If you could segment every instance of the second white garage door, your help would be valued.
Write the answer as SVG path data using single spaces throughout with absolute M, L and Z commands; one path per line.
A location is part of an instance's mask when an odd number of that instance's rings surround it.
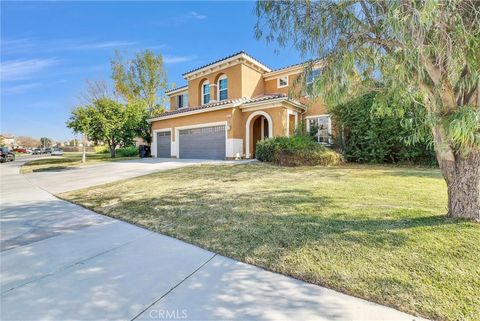
M 225 125 L 214 126 L 199 128 L 179 130 L 179 157 L 186 159 L 218 159 L 220 160 L 225 159 L 226 143 L 226 138 Z

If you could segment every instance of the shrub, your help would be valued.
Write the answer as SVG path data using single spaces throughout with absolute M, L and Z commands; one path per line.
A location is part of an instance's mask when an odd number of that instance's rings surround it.
M 100 154 L 106 154 L 110 152 L 108 147 L 107 145 L 103 145 L 101 146 L 96 146 L 94 147 L 95 153 Z
M 431 143 L 431 133 L 426 134 L 422 140 L 411 140 L 413 129 L 405 125 L 412 123 L 424 123 L 425 115 L 420 114 L 415 108 L 404 106 L 400 108 L 392 108 L 392 112 L 388 114 L 379 114 L 374 106 L 375 94 L 371 93 L 363 96 L 343 105 L 339 105 L 331 109 L 337 130 L 343 128 L 337 139 L 347 161 L 363 163 L 407 163 L 431 165 L 436 165 L 436 158 Z
M 122 148 L 116 150 L 116 155 L 120 157 L 131 157 L 138 156 L 139 154 L 139 149 L 134 146 L 131 146 Z
M 270 162 L 282 166 L 298 166 L 307 165 L 311 166 L 320 165 L 328 166 L 329 165 L 338 165 L 342 159 L 341 155 L 332 150 L 329 149 L 324 146 L 313 141 L 310 137 L 304 136 L 295 136 L 291 137 L 275 137 L 266 139 L 258 142 L 256 146 L 256 156 L 259 161 Z

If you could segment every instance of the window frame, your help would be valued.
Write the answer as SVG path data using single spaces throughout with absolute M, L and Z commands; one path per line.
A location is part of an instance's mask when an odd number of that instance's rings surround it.
M 277 88 L 283 88 L 288 87 L 289 83 L 289 79 L 288 75 L 286 76 L 278 77 L 277 80 Z M 286 84 L 285 85 L 281 85 L 281 80 L 286 80 Z
M 177 95 L 177 109 L 188 108 L 188 93 L 181 93 L 183 94 Z M 182 105 L 179 104 L 180 98 L 182 99 Z
M 308 86 L 312 86 L 315 81 L 315 80 L 320 74 L 320 70 L 319 68 L 315 68 L 310 71 L 309 75 L 307 75 L 306 84 Z M 313 76 L 314 73 L 318 73 L 316 77 Z M 312 74 L 311 80 L 309 82 L 310 74 Z
M 202 82 L 201 89 L 202 89 L 201 91 L 202 95 L 201 99 L 202 105 L 208 104 L 211 100 L 210 82 L 208 80 L 204 80 L 206 81 Z M 208 86 L 208 94 L 205 93 L 205 86 Z M 208 100 L 209 101 L 205 102 L 205 96 L 208 95 Z
M 307 132 L 310 132 L 310 122 L 311 120 L 315 120 L 318 128 L 319 127 L 318 123 L 319 124 L 318 120 L 322 118 L 324 118 L 328 119 L 327 126 L 327 132 L 328 138 L 327 136 L 326 142 L 322 141 L 320 141 L 320 137 L 319 132 L 315 135 L 317 143 L 325 145 L 330 145 L 333 143 L 332 140 L 332 118 L 330 114 L 324 114 L 320 115 L 316 115 L 308 116 L 306 118 L 306 123 L 307 129 L 306 127 Z M 320 129 L 317 130 L 319 131 Z
M 217 95 L 218 101 L 221 101 L 228 100 L 228 77 L 225 75 L 221 75 L 223 76 L 220 76 L 217 82 Z M 220 84 L 221 80 L 226 80 L 226 88 L 222 90 Z M 222 91 L 226 91 L 226 98 L 222 99 L 221 98 L 221 93 Z

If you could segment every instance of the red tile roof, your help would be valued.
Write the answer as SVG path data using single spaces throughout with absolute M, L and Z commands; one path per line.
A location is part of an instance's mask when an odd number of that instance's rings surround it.
M 263 65 L 263 66 L 267 66 L 258 60 L 253 57 L 242 50 L 238 52 L 223 58 L 217 60 L 207 64 L 191 70 L 182 74 L 182 76 L 184 76 L 191 73 L 217 63 L 228 59 L 240 54 L 244 54 L 246 55 L 255 61 Z
M 199 106 L 193 107 L 183 108 L 165 112 L 157 116 L 152 118 L 153 119 L 160 118 L 173 115 L 199 110 L 205 109 L 231 104 L 246 104 L 264 101 L 271 100 L 279 98 L 288 98 L 287 94 L 279 93 L 277 94 L 269 94 L 251 98 L 244 98 L 246 97 L 235 99 L 231 99 L 222 101 L 214 102 L 207 104 Z

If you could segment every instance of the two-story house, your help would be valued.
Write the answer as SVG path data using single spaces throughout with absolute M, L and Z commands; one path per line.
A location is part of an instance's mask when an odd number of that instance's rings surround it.
M 331 121 L 324 105 L 319 102 L 310 102 L 305 98 L 296 100 L 288 97 L 289 89 L 303 70 L 303 64 L 272 70 L 243 51 L 185 73 L 183 77 L 188 81 L 188 85 L 168 91 L 167 94 L 170 100 L 170 110 L 150 120 L 152 129 L 152 156 L 157 157 L 169 157 L 197 159 L 220 159 L 249 158 L 255 157 L 255 148 L 258 141 L 268 137 L 292 135 L 302 120 L 308 129 L 315 128 L 319 143 L 329 143 L 331 131 Z M 319 70 L 314 69 L 307 82 L 312 81 Z

